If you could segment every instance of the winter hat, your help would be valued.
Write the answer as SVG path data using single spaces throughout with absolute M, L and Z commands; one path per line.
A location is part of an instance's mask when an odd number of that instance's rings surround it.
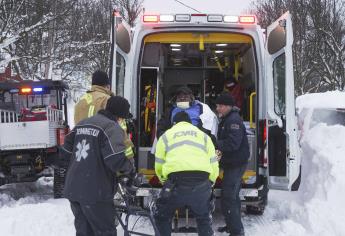
M 176 113 L 174 117 L 173 118 L 173 123 L 175 124 L 183 121 L 186 122 L 191 123 L 191 120 L 188 114 L 189 113 L 187 113 L 183 111 Z
M 119 96 L 112 96 L 108 99 L 105 110 L 109 112 L 115 116 L 121 118 L 128 118 L 130 113 L 129 111 L 130 105 L 127 100 L 127 99 L 124 98 Z
M 181 86 L 183 87 L 180 87 L 177 89 L 175 94 L 178 95 L 182 94 L 189 95 L 193 95 L 193 93 L 191 89 L 186 86 Z
M 215 103 L 218 104 L 225 105 L 234 106 L 235 104 L 235 102 L 233 98 L 230 94 L 226 93 L 223 93 L 217 97 Z
M 110 84 L 110 81 L 108 75 L 104 71 L 98 70 L 94 72 L 92 76 L 92 85 L 105 86 Z

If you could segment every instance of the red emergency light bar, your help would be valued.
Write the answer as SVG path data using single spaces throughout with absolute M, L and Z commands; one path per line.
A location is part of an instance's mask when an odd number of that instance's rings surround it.
M 159 20 L 159 16 L 157 15 L 144 15 L 143 18 L 143 22 L 150 23 L 150 22 L 155 23 L 157 23 Z
M 251 24 L 255 23 L 255 16 L 239 16 L 239 23 L 247 24 Z

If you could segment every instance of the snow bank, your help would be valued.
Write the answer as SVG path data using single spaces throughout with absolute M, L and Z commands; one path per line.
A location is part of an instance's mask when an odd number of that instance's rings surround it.
M 36 201 L 36 202 L 23 204 L 19 202 L 11 206 L 3 206 L 0 211 L 1 227 L 0 231 L 2 235 L 10 236 L 15 235 L 24 235 L 28 236 L 47 235 L 54 236 L 71 235 L 75 235 L 75 231 L 73 223 L 74 218 L 72 212 L 67 208 L 68 204 L 68 200 L 55 200 L 51 199 L 41 203 Z
M 345 208 L 344 204 L 345 194 L 345 160 L 344 156 L 345 150 L 345 127 L 340 125 L 328 126 L 325 124 L 319 124 L 307 132 L 302 140 L 303 150 L 303 166 L 304 170 L 303 178 L 303 183 L 299 192 L 303 206 L 303 211 L 302 216 L 306 221 L 313 235 L 345 235 Z
M 53 182 L 52 178 L 43 177 L 34 183 L 25 183 L 5 185 L 0 187 L 0 235 L 9 236 L 27 236 L 50 235 L 50 236 L 75 235 L 75 231 L 73 223 L 74 219 L 73 215 L 69 207 L 69 202 L 65 199 L 52 200 L 52 192 Z
M 268 235 L 291 236 L 322 236 L 326 235 L 339 236 L 345 235 L 345 207 L 343 202 L 345 198 L 345 126 L 339 125 L 327 125 L 326 123 L 331 123 L 324 119 L 322 123 L 318 123 L 313 126 L 304 125 L 304 134 L 300 144 L 302 149 L 302 181 L 298 192 L 269 191 L 269 201 L 265 212 L 262 219 L 253 226 L 246 224 L 246 233 L 250 235 L 261 236 Z M 298 111 L 308 110 L 308 114 L 312 114 L 314 109 L 322 109 L 345 108 L 345 93 L 336 91 L 316 94 L 308 94 L 297 98 L 297 103 Z M 303 115 L 303 119 L 310 119 L 310 117 Z M 334 119 L 330 117 L 327 119 Z
M 328 235 L 345 235 L 345 207 L 343 202 L 345 198 L 345 126 L 339 125 L 328 126 L 324 123 L 318 123 L 309 130 L 309 126 L 304 126 L 305 130 L 301 143 L 302 151 L 301 155 L 302 159 L 302 182 L 298 192 L 285 193 L 280 191 L 271 191 L 269 196 L 271 200 L 265 213 L 270 218 L 274 220 L 270 228 L 276 226 L 279 231 L 278 235 L 311 235 L 315 236 Z M 334 91 L 325 93 L 309 94 L 298 97 L 296 102 L 299 112 L 305 108 L 312 110 L 315 108 L 345 108 L 345 92 Z

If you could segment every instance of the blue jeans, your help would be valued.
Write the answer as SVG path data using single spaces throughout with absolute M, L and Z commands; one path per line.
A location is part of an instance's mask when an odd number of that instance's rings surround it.
M 172 191 L 170 196 L 164 197 L 158 197 L 156 204 L 156 211 L 154 212 L 154 216 L 156 224 L 161 236 L 170 236 L 172 228 L 172 219 L 176 209 L 186 206 L 192 211 L 196 219 L 198 231 L 198 236 L 209 236 L 213 235 L 212 224 L 212 218 L 210 202 L 211 194 L 211 185 L 210 181 L 206 180 L 192 185 L 182 185 L 176 184 Z M 164 185 L 162 190 L 164 192 Z
M 247 165 L 241 165 L 243 166 L 232 168 L 224 168 L 224 175 L 222 183 L 222 192 L 221 199 L 222 211 L 227 227 L 231 234 L 239 234 L 244 232 L 243 225 L 241 219 L 241 202 L 239 194 L 241 188 L 242 176 L 244 175 Z

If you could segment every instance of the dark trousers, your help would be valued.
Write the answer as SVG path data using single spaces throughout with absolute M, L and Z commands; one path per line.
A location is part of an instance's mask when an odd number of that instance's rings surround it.
M 241 219 L 241 202 L 239 194 L 241 188 L 242 176 L 244 175 L 247 165 L 243 165 L 235 168 L 224 168 L 224 175 L 222 183 L 222 187 L 221 204 L 222 211 L 227 227 L 231 234 L 239 234 L 244 232 L 243 225 Z
M 154 213 L 154 216 L 156 224 L 161 236 L 170 236 L 172 228 L 172 219 L 176 209 L 187 206 L 193 213 L 196 219 L 198 231 L 198 235 L 203 236 L 209 236 L 213 235 L 212 224 L 212 218 L 210 202 L 211 194 L 211 184 L 209 180 L 205 180 L 203 181 L 195 182 L 194 184 L 190 184 L 184 185 L 177 182 L 175 186 L 171 192 L 170 196 L 165 196 L 161 193 L 156 203 L 156 209 Z M 163 193 L 166 189 L 166 186 L 169 185 L 169 181 L 163 186 L 162 191 Z
M 76 232 L 76 236 L 116 236 L 117 234 L 115 223 L 115 211 L 114 206 L 112 202 L 99 202 L 92 204 L 81 204 L 77 202 L 70 201 L 72 211 L 75 217 L 75 221 L 74 221 Z

